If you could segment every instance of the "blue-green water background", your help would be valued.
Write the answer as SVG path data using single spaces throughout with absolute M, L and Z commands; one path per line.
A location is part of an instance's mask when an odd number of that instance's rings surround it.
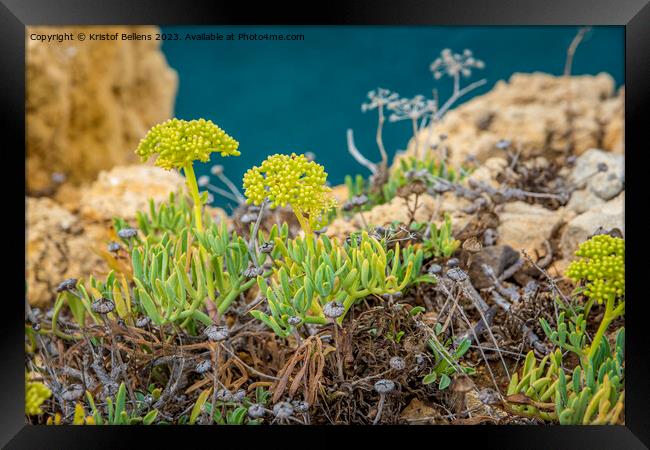
M 241 157 L 220 158 L 216 153 L 211 162 L 222 164 L 230 178 L 240 187 L 243 172 L 272 153 L 313 152 L 326 169 L 332 185 L 340 184 L 346 174 L 367 173 L 347 152 L 346 129 L 353 128 L 358 149 L 374 160 L 380 159 L 375 142 L 376 111 L 362 113 L 360 107 L 368 91 L 377 87 L 387 88 L 409 97 L 419 93 L 430 97 L 432 88 L 437 88 L 443 102 L 451 92 L 451 80 L 434 81 L 429 66 L 444 47 L 459 52 L 468 47 L 487 64 L 485 69 L 474 73 L 466 83 L 486 77 L 487 84 L 464 97 L 463 101 L 486 92 L 499 80 L 509 78 L 512 73 L 540 71 L 558 75 L 563 71 L 567 48 L 577 31 L 577 27 L 326 27 L 219 27 L 161 27 L 164 33 L 258 33 L 304 34 L 304 41 L 164 41 L 162 48 L 169 63 L 180 75 L 175 111 L 177 118 L 190 119 L 202 117 L 212 120 L 240 142 Z M 573 62 L 573 74 L 610 73 L 619 87 L 624 81 L 624 27 L 593 27 L 580 46 Z M 391 154 L 405 146 L 411 134 L 410 122 L 388 123 L 384 133 L 385 144 Z M 209 174 L 210 163 L 197 168 L 198 174 Z M 214 205 L 228 206 L 223 198 L 216 196 Z

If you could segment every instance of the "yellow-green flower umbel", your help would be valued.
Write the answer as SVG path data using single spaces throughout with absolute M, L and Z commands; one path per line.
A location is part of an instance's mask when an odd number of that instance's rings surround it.
M 49 398 L 52 394 L 49 388 L 40 382 L 33 382 L 26 380 L 25 409 L 26 415 L 38 415 L 43 413 L 41 406 L 45 400 Z
M 183 169 L 189 192 L 193 199 L 196 224 L 198 230 L 202 232 L 201 203 L 193 167 L 193 161 L 209 162 L 211 152 L 218 152 L 223 156 L 240 156 L 238 149 L 239 143 L 210 120 L 202 119 L 187 121 L 174 118 L 154 126 L 140 142 L 136 150 L 143 162 L 156 155 L 155 165 L 168 170 L 173 169 Z
M 625 295 L 625 272 L 624 268 L 625 248 L 624 240 L 604 234 L 595 236 L 581 244 L 575 254 L 578 258 L 568 266 L 566 276 L 575 282 L 585 280 L 585 288 L 584 295 L 600 304 L 609 298 L 621 297 Z
M 243 181 L 247 203 L 259 205 L 268 199 L 271 208 L 291 206 L 303 230 L 308 235 L 313 228 L 319 228 L 326 224 L 328 211 L 335 206 L 335 201 L 330 188 L 325 185 L 327 176 L 323 166 L 309 160 L 304 156 L 293 153 L 289 155 L 276 154 L 268 157 L 259 167 L 255 166 L 247 171 L 244 176 Z
M 610 323 L 625 312 L 625 240 L 604 234 L 595 236 L 581 244 L 575 254 L 578 258 L 570 264 L 565 274 L 575 282 L 583 281 L 585 288 L 583 292 L 588 299 L 585 309 L 588 313 L 594 301 L 600 304 L 605 303 L 605 309 L 601 323 L 592 340 L 588 355 L 592 357 L 598 349 L 605 332 Z

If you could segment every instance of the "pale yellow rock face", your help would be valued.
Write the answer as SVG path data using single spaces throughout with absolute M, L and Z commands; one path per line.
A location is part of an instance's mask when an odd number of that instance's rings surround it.
M 101 240 L 99 236 L 106 233 L 103 228 L 96 225 L 83 225 L 77 217 L 47 197 L 38 198 L 26 197 L 26 240 L 25 244 L 26 258 L 25 276 L 27 283 L 27 296 L 29 303 L 35 306 L 46 306 L 56 297 L 55 290 L 60 282 L 67 278 L 81 278 L 91 274 L 100 275 L 106 268 L 101 258 L 92 251 L 94 245 Z
M 554 231 L 568 219 L 573 217 L 574 213 L 563 208 L 553 211 L 538 205 L 533 205 L 520 201 L 503 204 L 498 210 L 500 224 L 497 230 L 499 244 L 508 245 L 517 251 L 525 250 L 535 260 L 535 251 L 540 251 L 543 256 L 544 252 L 544 241 L 550 239 Z
M 156 204 L 167 200 L 170 192 L 175 192 L 183 188 L 185 180 L 177 171 L 169 171 L 156 167 L 137 164 L 129 166 L 119 166 L 107 171 L 102 171 L 95 182 L 89 187 L 81 190 L 80 209 L 80 216 L 84 221 L 95 222 L 110 220 L 114 217 L 119 217 L 129 220 L 135 219 L 137 211 L 147 211 L 149 199 L 153 199 Z
M 420 152 L 427 142 L 437 144 L 442 133 L 448 136 L 444 143 L 449 146 L 451 163 L 455 166 L 462 164 L 468 155 L 474 155 L 479 162 L 504 154 L 494 146 L 499 139 L 507 139 L 520 146 L 523 156 L 534 155 L 552 157 L 564 151 L 572 131 L 576 154 L 580 154 L 591 147 L 620 153 L 624 152 L 623 128 L 624 120 L 623 88 L 616 94 L 613 79 L 607 74 L 574 76 L 569 79 L 542 73 L 525 74 L 516 73 L 507 81 L 498 81 L 492 90 L 463 104 L 448 112 L 440 123 L 425 129 L 418 135 Z M 568 101 L 575 115 L 572 128 L 567 117 Z M 416 145 L 412 139 L 405 154 L 413 154 Z
M 445 213 L 450 214 L 452 221 L 452 230 L 457 233 L 468 223 L 470 216 L 462 212 L 463 208 L 470 206 L 471 202 L 463 198 L 459 198 L 449 192 L 436 197 L 426 194 L 419 196 L 416 209 L 415 197 L 414 193 L 407 199 L 396 197 L 387 203 L 375 206 L 371 210 L 361 213 L 357 213 L 348 219 L 341 217 L 336 219 L 328 226 L 326 234 L 330 237 L 335 237 L 343 239 L 353 232 L 366 228 L 366 224 L 370 227 L 391 225 L 392 221 L 407 224 L 410 218 L 409 210 L 415 209 L 414 222 L 427 222 L 431 220 L 439 225 L 443 222 Z
M 137 164 L 130 166 L 121 166 L 101 172 L 97 180 L 88 187 L 74 188 L 61 187 L 63 195 L 55 197 L 69 199 L 69 203 L 64 205 L 46 197 L 26 197 L 26 278 L 28 286 L 28 299 L 31 305 L 46 306 L 55 299 L 55 287 L 66 278 L 86 279 L 91 275 L 101 278 L 108 273 L 108 266 L 99 254 L 115 236 L 111 234 L 111 222 L 114 217 L 120 217 L 135 225 L 136 211 L 147 211 L 150 198 L 157 204 L 169 199 L 169 194 L 183 189 L 184 178 L 177 172 Z M 226 212 L 219 208 L 207 208 L 214 221 L 228 220 Z
M 51 174 L 59 171 L 75 184 L 95 179 L 99 171 L 121 164 L 137 161 L 134 151 L 139 141 L 150 127 L 171 117 L 178 83 L 177 73 L 169 67 L 160 48 L 160 41 L 72 41 L 60 43 L 44 43 L 26 38 L 27 57 L 26 61 L 27 180 L 29 194 L 48 191 L 52 187 Z M 82 32 L 156 33 L 157 27 L 102 27 L 28 27 L 27 33 Z

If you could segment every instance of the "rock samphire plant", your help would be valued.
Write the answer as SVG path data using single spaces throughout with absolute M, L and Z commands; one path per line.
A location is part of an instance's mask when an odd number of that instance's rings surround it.
M 256 166 L 248 170 L 244 175 L 243 182 L 247 202 L 264 208 L 268 202 L 271 208 L 291 206 L 296 217 L 305 234 L 310 234 L 312 230 L 325 226 L 329 216 L 329 212 L 336 204 L 330 188 L 326 184 L 327 174 L 322 166 L 308 159 L 303 155 L 292 154 L 290 155 L 276 154 L 268 157 L 260 166 Z
M 153 156 L 157 156 L 154 164 L 164 169 L 182 169 L 185 176 L 189 193 L 194 203 L 195 225 L 200 232 L 203 228 L 201 206 L 203 202 L 199 194 L 198 187 L 193 165 L 196 160 L 203 162 L 209 161 L 211 153 L 218 152 L 223 156 L 239 156 L 238 142 L 231 137 L 211 121 L 202 119 L 187 121 L 174 118 L 153 127 L 139 143 L 136 152 L 144 162 Z
M 423 251 L 412 246 L 402 249 L 397 243 L 393 249 L 387 250 L 385 241 L 370 236 L 365 232 L 351 237 L 342 245 L 335 239 L 330 239 L 326 236 L 307 236 L 289 240 L 275 239 L 275 246 L 280 254 L 268 285 L 266 280 L 259 276 L 258 281 L 261 292 L 267 299 L 270 314 L 257 310 L 250 313 L 268 325 L 280 336 L 286 337 L 305 323 L 327 324 L 333 318 L 340 324 L 354 303 L 366 297 L 397 294 L 414 282 L 432 282 L 436 279 L 427 275 L 420 275 L 423 259 Z M 327 313 L 336 310 L 337 314 Z
M 576 253 L 577 259 L 570 264 L 566 273 L 569 278 L 579 284 L 575 294 L 584 296 L 584 303 L 568 304 L 557 300 L 561 311 L 558 317 L 556 329 L 552 329 L 546 320 L 540 319 L 541 326 L 549 339 L 557 348 L 554 352 L 544 357 L 538 365 L 532 350 L 527 356 L 521 373 L 513 376 L 507 392 L 507 399 L 515 413 L 571 425 L 580 424 L 620 424 L 624 406 L 624 328 L 620 327 L 615 334 L 613 346 L 605 334 L 614 320 L 624 315 L 625 307 L 624 262 L 624 240 L 607 235 L 597 235 L 580 245 Z M 605 309 L 596 332 L 589 343 L 587 332 L 588 321 L 593 304 L 604 304 Z M 572 371 L 566 367 L 564 352 L 571 352 L 577 357 L 578 363 Z

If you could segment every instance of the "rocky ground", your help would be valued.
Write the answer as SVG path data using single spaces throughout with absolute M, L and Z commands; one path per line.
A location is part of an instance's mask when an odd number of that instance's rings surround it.
M 360 213 L 341 214 L 327 227 L 326 234 L 344 240 L 355 230 L 418 222 L 443 222 L 445 212 L 451 216 L 454 237 L 463 244 L 452 258 L 433 258 L 425 263 L 425 271 L 440 277 L 436 286 L 420 285 L 379 304 L 373 298 L 358 304 L 341 331 L 344 378 L 336 369 L 333 336 L 325 329 L 298 343 L 292 336 L 282 342 L 247 314 L 254 293 L 241 298 L 227 320 L 236 331 L 230 338 L 231 351 L 219 379 L 233 392 L 242 387 L 270 386 L 274 402 L 287 398 L 320 403 L 318 409 L 293 417 L 302 423 L 537 423 L 497 406 L 497 399 L 529 349 L 540 355 L 549 351 L 537 319 L 544 317 L 553 322 L 553 299 L 559 289 L 568 293 L 572 287 L 562 276 L 578 245 L 595 233 L 617 229 L 624 235 L 624 201 L 623 90 L 615 93 L 612 79 L 606 75 L 564 78 L 541 74 L 515 74 L 509 82 L 499 82 L 492 91 L 453 110 L 433 129 L 424 129 L 418 136 L 419 146 L 448 159 L 450 165 L 465 165 L 474 169 L 459 183 L 439 183 L 427 191 L 402 191 L 390 201 Z M 184 180 L 177 174 L 142 165 L 128 165 L 101 172 L 94 182 L 79 187 L 64 182 L 51 190 L 50 196 L 27 196 L 26 273 L 29 303 L 47 309 L 54 297 L 57 284 L 64 278 L 106 274 L 108 268 L 101 252 L 114 237 L 110 221 L 117 215 L 133 224 L 136 212 L 146 207 L 150 197 L 158 204 L 182 186 Z M 426 335 L 442 322 L 457 335 L 475 336 L 466 360 L 477 371 L 470 381 L 457 377 L 447 392 L 422 384 Z M 177 388 L 184 391 L 161 408 L 168 417 L 177 417 L 192 405 L 204 380 L 180 368 Z M 372 385 L 385 373 L 399 386 L 378 403 Z M 216 208 L 210 214 L 243 230 L 244 206 L 230 218 Z M 199 358 L 208 347 L 193 341 L 182 346 L 190 361 Z M 152 355 L 134 355 L 134 379 L 154 360 Z M 83 354 L 79 345 L 60 357 L 60 364 L 76 365 Z M 146 332 L 132 328 L 121 334 L 120 342 L 135 333 L 144 340 Z M 348 199 L 345 187 L 333 189 L 341 201 Z M 396 346 L 395 329 L 404 333 L 405 342 Z M 169 349 L 162 345 L 155 355 L 169 357 Z M 415 317 L 409 313 L 414 307 L 423 307 L 424 313 Z M 411 142 L 401 157 L 413 153 L 416 142 Z M 169 362 L 171 381 L 177 365 Z

